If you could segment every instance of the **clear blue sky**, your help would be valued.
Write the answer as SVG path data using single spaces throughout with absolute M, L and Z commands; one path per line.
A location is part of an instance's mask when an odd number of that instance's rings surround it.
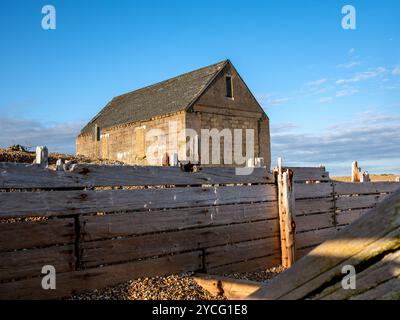
M 32 146 L 39 144 L 48 145 L 52 151 L 74 152 L 74 135 L 114 96 L 228 58 L 232 61 L 247 84 L 263 106 L 271 120 L 273 161 L 281 155 L 288 165 L 325 165 L 334 174 L 349 173 L 351 160 L 358 160 L 362 168 L 374 172 L 389 172 L 400 173 L 400 0 L 326 1 L 182 1 L 119 1 L 103 0 L 91 1 L 55 0 L 39 1 L 5 0 L 0 2 L 0 85 L 0 147 L 16 143 Z M 57 30 L 43 30 L 41 26 L 41 8 L 47 4 L 55 5 L 57 15 Z M 341 7 L 349 3 L 356 8 L 357 30 L 344 30 L 341 26 Z

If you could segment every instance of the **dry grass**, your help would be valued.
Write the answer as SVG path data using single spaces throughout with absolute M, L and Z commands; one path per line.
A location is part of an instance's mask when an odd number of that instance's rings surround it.
M 56 153 L 49 153 L 49 165 L 50 167 L 55 165 L 57 160 L 60 159 L 64 161 L 72 161 L 78 163 L 106 164 L 123 164 L 123 162 L 113 160 L 90 158 L 83 156 L 78 156 L 66 154 Z M 0 162 L 6 162 L 29 163 L 33 163 L 36 157 L 35 152 L 16 151 L 9 148 L 5 149 L 0 149 Z
M 397 178 L 400 178 L 400 175 L 388 174 L 370 174 L 370 177 L 371 181 L 376 182 L 395 182 Z M 344 182 L 351 182 L 351 176 L 337 176 L 335 177 L 331 177 L 332 180 Z

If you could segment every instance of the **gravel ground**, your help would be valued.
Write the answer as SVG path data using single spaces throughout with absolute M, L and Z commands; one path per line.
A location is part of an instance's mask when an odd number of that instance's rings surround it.
M 118 285 L 99 290 L 95 290 L 82 294 L 70 296 L 70 299 L 75 300 L 218 300 L 226 298 L 212 295 L 196 283 L 191 276 L 191 274 L 185 273 L 184 274 L 159 277 L 144 278 L 125 282 Z M 284 267 L 275 267 L 266 270 L 262 270 L 254 272 L 246 272 L 226 274 L 223 276 L 239 279 L 243 279 L 264 282 L 268 281 L 281 272 L 284 271 Z

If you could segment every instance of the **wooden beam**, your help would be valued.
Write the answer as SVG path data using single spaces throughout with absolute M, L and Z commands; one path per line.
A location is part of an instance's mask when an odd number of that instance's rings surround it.
M 294 202 L 295 200 L 293 190 L 293 172 L 288 169 L 283 172 L 282 169 L 281 160 L 279 161 L 278 176 L 278 203 L 279 217 L 280 231 L 281 245 L 282 265 L 287 268 L 291 266 L 294 262 L 295 255 L 294 240 L 295 227 L 294 216 Z
M 275 184 L 274 176 L 264 168 L 255 168 L 250 175 L 236 175 L 235 168 L 221 167 L 204 167 L 196 172 L 184 172 L 178 167 L 136 166 L 101 165 L 81 164 L 77 164 L 73 165 L 71 171 L 55 171 L 43 168 L 39 165 L 35 165 L 22 163 L 0 163 L 0 188 L 9 188 L 13 189 L 20 188 L 42 188 L 46 189 L 69 188 L 108 187 L 109 186 L 142 186 L 165 185 L 194 185 L 217 184 L 234 184 L 253 183 L 257 184 L 264 183 Z
M 230 300 L 236 300 L 245 299 L 253 293 L 260 289 L 262 283 L 254 281 L 246 280 L 242 280 L 236 279 L 220 276 L 200 274 L 195 274 L 193 277 L 196 282 L 202 287 L 213 295 L 218 296 L 224 296 Z
M 146 211 L 161 209 L 165 209 L 206 206 L 271 201 L 276 201 L 276 185 L 265 185 L 237 186 L 177 188 L 119 190 L 104 190 L 56 191 L 22 192 L 0 192 L 0 217 L 47 216 L 64 216 L 74 214 L 95 213 L 100 212 L 133 211 L 137 210 Z

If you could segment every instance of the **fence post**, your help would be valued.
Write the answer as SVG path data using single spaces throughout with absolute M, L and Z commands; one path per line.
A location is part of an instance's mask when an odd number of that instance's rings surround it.
M 47 147 L 43 146 L 37 146 L 36 149 L 36 159 L 35 163 L 43 166 L 47 166 L 48 164 L 48 151 Z
M 356 182 L 360 182 L 360 169 L 359 169 L 357 161 L 353 161 L 352 166 L 352 173 L 351 182 L 355 183 Z
M 295 201 L 293 189 L 293 173 L 289 168 L 283 171 L 281 157 L 278 160 L 278 197 L 279 219 L 280 231 L 281 253 L 281 257 L 282 265 L 287 268 L 291 266 L 294 262 L 295 256 L 295 244 L 294 235 L 295 231 L 294 210 Z

